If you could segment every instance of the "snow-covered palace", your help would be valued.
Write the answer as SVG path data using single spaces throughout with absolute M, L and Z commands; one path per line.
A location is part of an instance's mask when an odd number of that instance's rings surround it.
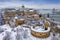
M 59 36 L 60 38 L 60 22 L 57 22 L 53 20 L 52 19 L 45 16 L 39 13 L 38 12 L 37 10 L 33 9 L 25 8 L 23 5 L 21 8 L 12 10 L 4 10 L 2 16 L 3 14 L 4 21 L 3 19 L 4 25 L 1 25 L 0 28 L 0 37 L 1 35 L 0 39 L 3 40 L 60 40 Z

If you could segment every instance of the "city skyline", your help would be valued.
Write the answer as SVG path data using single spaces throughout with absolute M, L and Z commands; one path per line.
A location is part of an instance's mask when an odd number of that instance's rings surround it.
M 26 7 L 31 8 L 44 9 L 45 8 L 46 9 L 50 9 L 55 8 L 60 9 L 60 0 L 0 0 L 0 8 L 4 8 L 11 7 L 20 7 L 21 5 L 25 5 Z

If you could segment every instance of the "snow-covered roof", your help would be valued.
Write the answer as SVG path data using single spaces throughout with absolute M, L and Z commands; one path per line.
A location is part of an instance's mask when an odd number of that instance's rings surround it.
M 18 19 L 18 17 L 15 17 L 15 19 Z
M 30 10 L 28 11 L 33 12 L 35 10 Z
M 57 25 L 58 28 L 60 28 L 60 25 Z
M 24 24 L 21 26 L 29 26 L 25 24 Z
M 21 18 L 21 19 L 18 20 L 25 20 Z
M 36 14 L 34 15 L 32 16 L 39 16 Z

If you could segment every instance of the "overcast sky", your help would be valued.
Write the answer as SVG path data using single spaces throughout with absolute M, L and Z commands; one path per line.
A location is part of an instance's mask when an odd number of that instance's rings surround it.
M 52 8 L 56 8 L 60 9 L 60 0 L 0 0 L 0 8 L 13 7 L 20 7 L 21 5 L 25 5 L 26 7 L 33 8 L 37 8 L 39 9 L 46 8 L 44 9 L 48 8 L 46 9 Z

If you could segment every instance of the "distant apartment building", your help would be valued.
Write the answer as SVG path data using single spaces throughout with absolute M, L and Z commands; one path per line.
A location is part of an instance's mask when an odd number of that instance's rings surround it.
M 43 14 L 47 17 L 53 19 L 51 20 L 59 21 L 60 23 L 60 9 L 52 9 L 51 13 L 45 14 Z

